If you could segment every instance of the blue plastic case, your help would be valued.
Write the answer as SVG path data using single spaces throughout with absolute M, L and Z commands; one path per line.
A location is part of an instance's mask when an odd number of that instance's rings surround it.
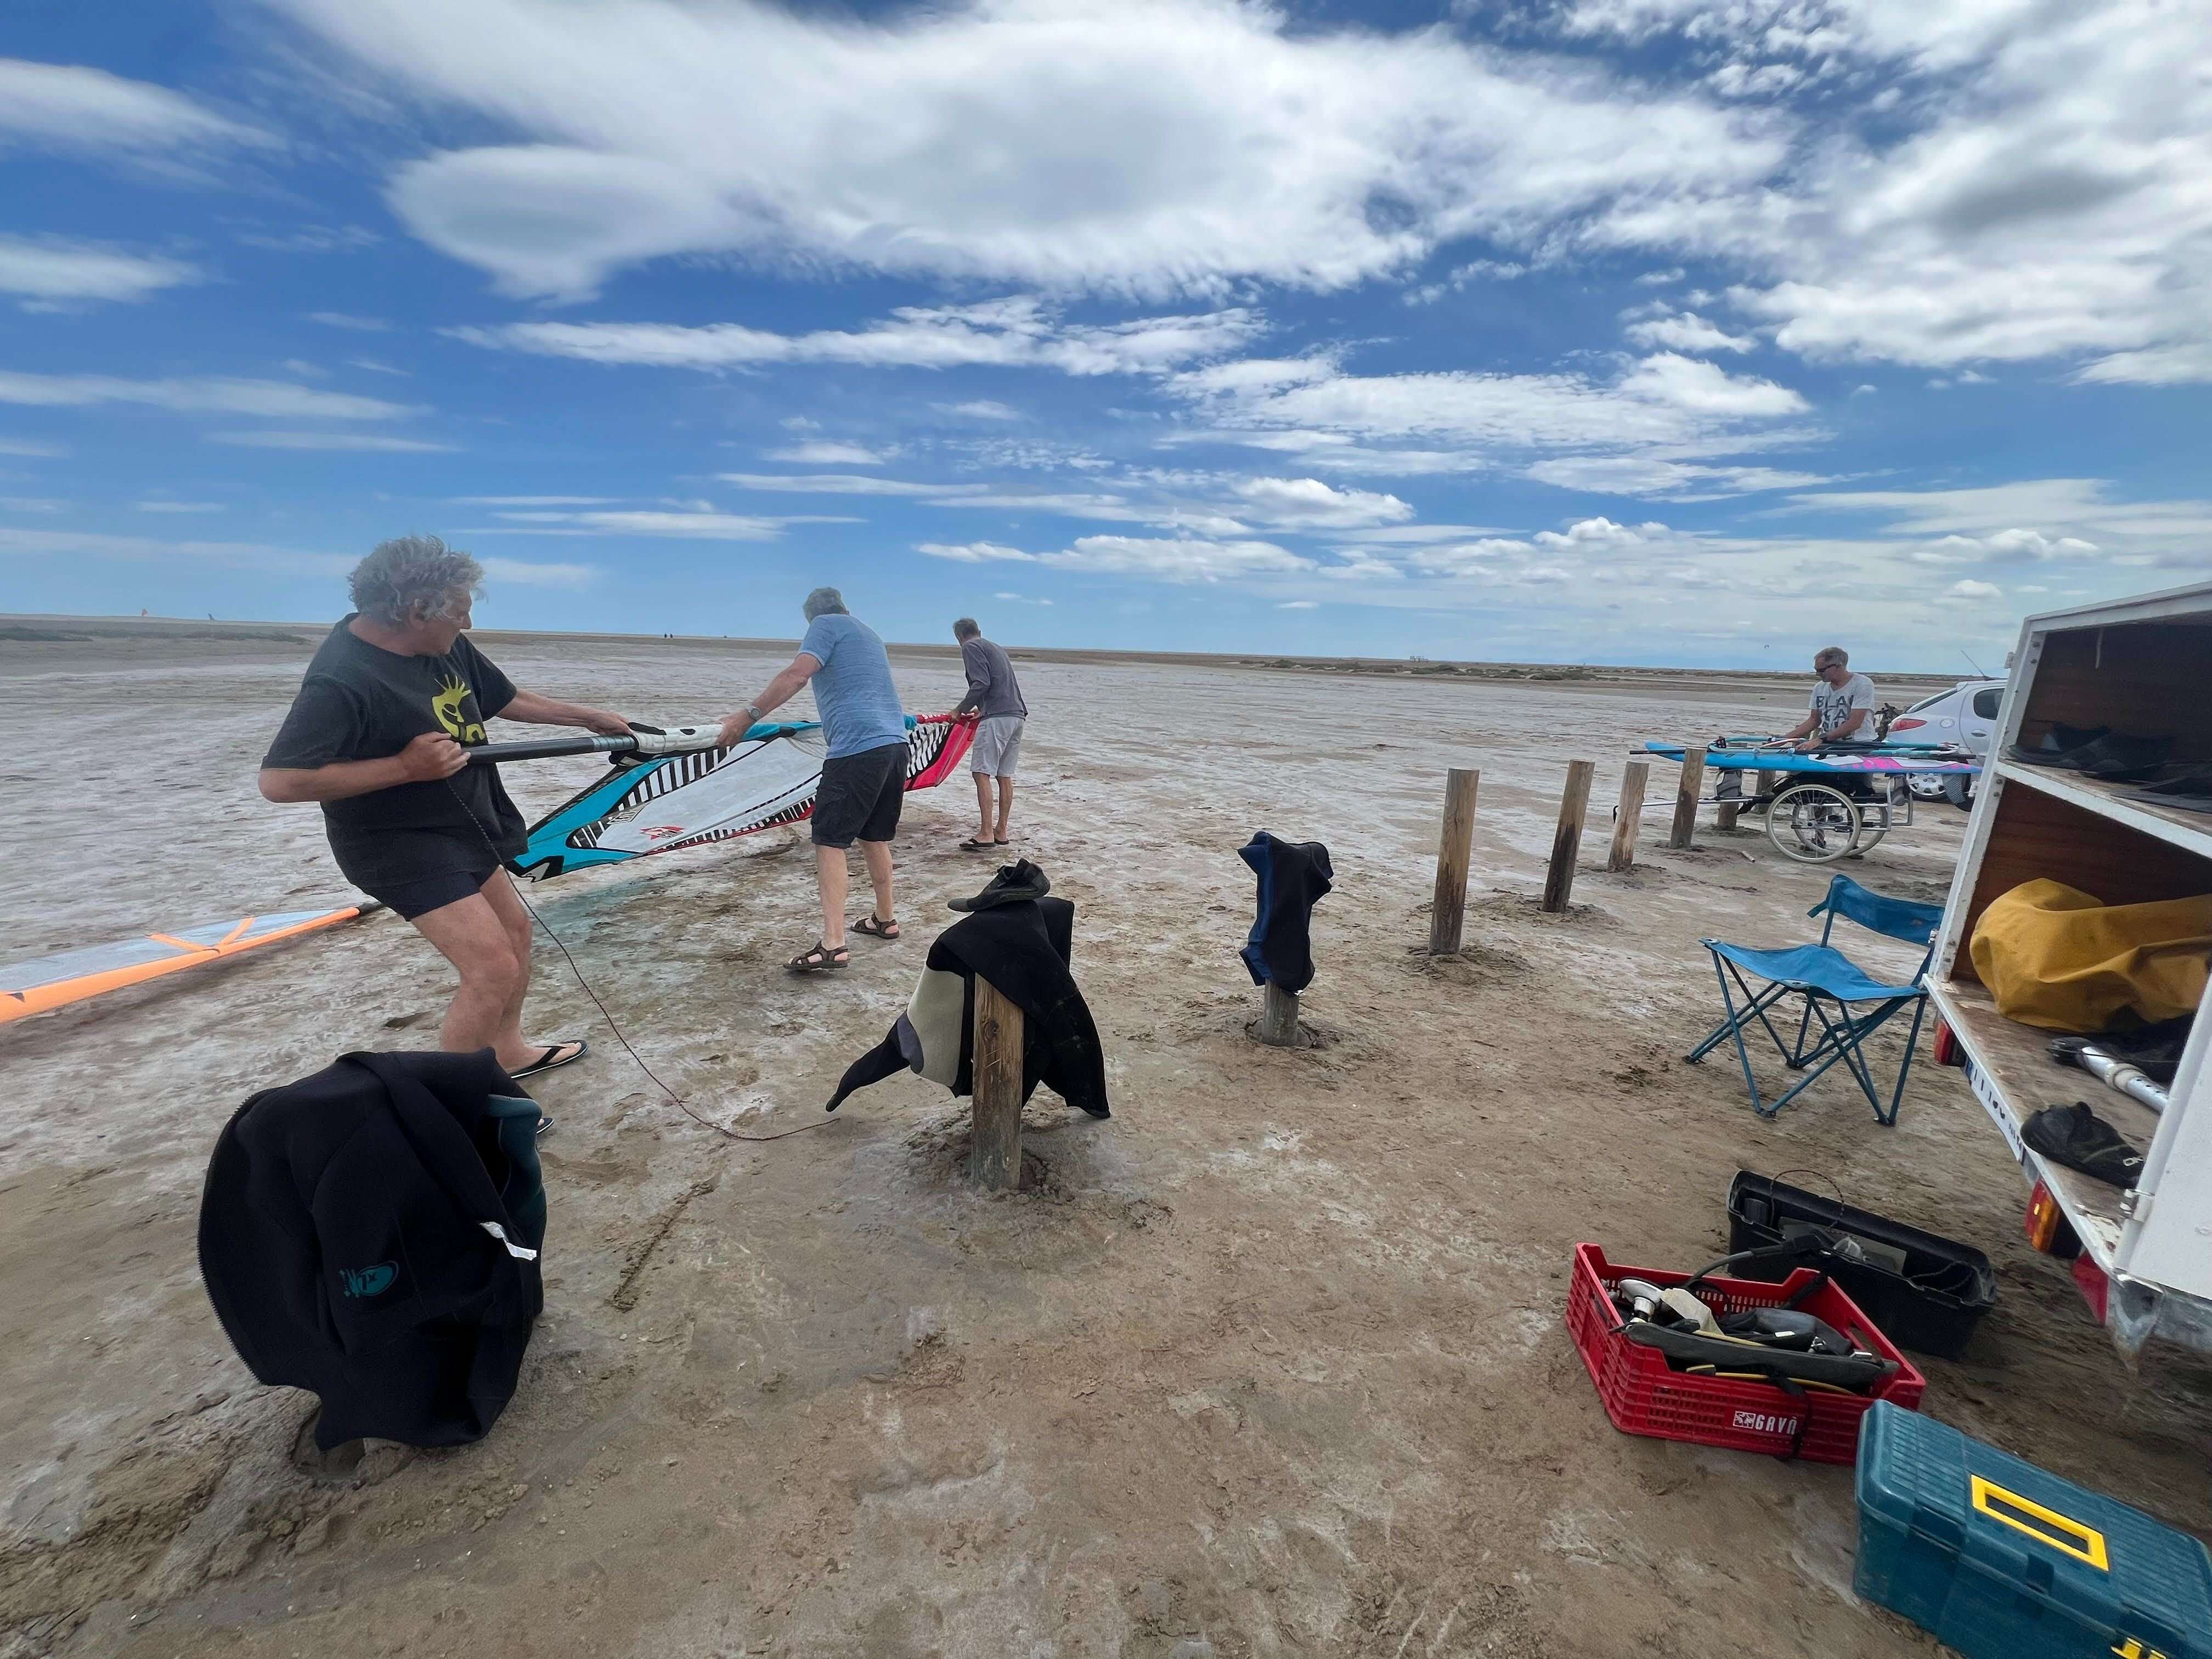
M 1861 1524 L 1855 1591 L 1917 1623 L 1970 1659 L 2212 1659 L 2212 1559 L 2203 1543 L 2138 1511 L 2000 1451 L 1917 1413 L 1878 1401 L 1863 1420 L 1856 1480 Z

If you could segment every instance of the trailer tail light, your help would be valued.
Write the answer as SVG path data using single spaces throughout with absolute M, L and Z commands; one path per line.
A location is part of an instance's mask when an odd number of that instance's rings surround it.
M 2079 1260 L 2081 1242 L 2049 1186 L 2039 1180 L 2033 1188 L 2024 1218 L 2023 1231 L 2030 1244 L 2039 1251 L 2064 1260 Z
M 2071 1267 L 2072 1277 L 2099 1324 L 2106 1322 L 2109 1278 L 2088 1255 L 2083 1255 L 2074 1259 Z
M 1933 1043 L 1933 1059 L 1938 1066 L 1955 1067 L 1964 1066 L 1964 1056 L 1957 1037 L 1947 1023 L 1939 1018 L 1936 1023 Z

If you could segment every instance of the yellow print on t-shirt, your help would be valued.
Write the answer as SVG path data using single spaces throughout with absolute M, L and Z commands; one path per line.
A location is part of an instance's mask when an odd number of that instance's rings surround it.
M 456 677 L 449 675 L 441 684 L 441 692 L 433 699 L 433 711 L 445 731 L 458 742 L 464 744 L 480 744 L 485 740 L 485 729 L 482 723 L 467 720 L 463 710 L 463 703 L 472 696 L 472 688 Z

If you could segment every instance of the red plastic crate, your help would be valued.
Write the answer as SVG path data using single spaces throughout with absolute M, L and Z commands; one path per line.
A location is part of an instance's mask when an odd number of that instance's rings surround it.
M 1832 1281 L 1798 1304 L 1869 1351 L 1899 1364 L 1899 1370 L 1866 1396 L 1811 1389 L 1800 1397 L 1766 1382 L 1696 1376 L 1672 1370 L 1660 1351 L 1632 1342 L 1619 1333 L 1620 1318 L 1607 1291 L 1621 1278 L 1639 1278 L 1662 1289 L 1686 1285 L 1692 1275 L 1608 1263 L 1600 1246 L 1584 1243 L 1576 1248 L 1566 1316 L 1567 1325 L 1614 1427 L 1626 1432 L 1784 1456 L 1790 1455 L 1802 1420 L 1802 1438 L 1796 1455 L 1810 1461 L 1851 1466 L 1856 1460 L 1860 1420 L 1877 1397 L 1905 1408 L 1917 1408 L 1926 1380 Z M 1780 1306 L 1817 1274 L 1802 1267 L 1780 1284 L 1725 1279 L 1707 1279 L 1698 1292 L 1722 1311 Z

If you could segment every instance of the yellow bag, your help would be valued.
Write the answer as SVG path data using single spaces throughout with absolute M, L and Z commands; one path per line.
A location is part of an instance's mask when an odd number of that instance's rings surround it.
M 2094 1033 L 2106 1030 L 2126 1012 L 2149 1024 L 2194 1013 L 2203 994 L 2212 959 L 2212 896 L 2110 907 L 2083 892 L 2051 879 L 2037 879 L 2012 889 L 1990 903 L 1978 921 L 1970 944 L 1972 965 L 2002 1015 L 2027 1024 L 2060 1032 Z

